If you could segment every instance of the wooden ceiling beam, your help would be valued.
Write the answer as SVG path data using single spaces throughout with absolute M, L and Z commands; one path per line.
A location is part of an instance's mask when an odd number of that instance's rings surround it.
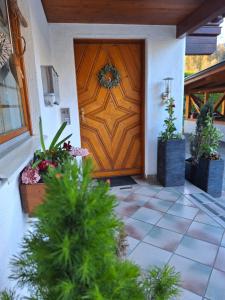
M 181 38 L 188 34 L 192 33 L 200 27 L 207 24 L 207 23 L 211 21 L 217 17 L 225 14 L 225 0 L 205 0 L 201 6 L 188 16 L 177 25 L 177 38 Z

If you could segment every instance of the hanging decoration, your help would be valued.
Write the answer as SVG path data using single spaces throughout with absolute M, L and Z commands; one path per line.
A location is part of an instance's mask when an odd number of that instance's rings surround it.
M 98 76 L 99 82 L 101 86 L 106 88 L 109 89 L 113 88 L 118 86 L 120 82 L 120 75 L 118 71 L 114 66 L 110 64 L 107 64 L 99 71 Z
M 0 33 L 0 68 L 2 68 L 8 61 L 12 52 L 12 46 L 9 40 L 7 35 L 5 33 L 1 32 Z
M 28 23 L 22 13 L 18 5 L 17 0 L 9 0 L 9 4 L 11 9 L 13 13 L 18 19 L 21 25 L 26 28 L 27 26 L 28 28 Z

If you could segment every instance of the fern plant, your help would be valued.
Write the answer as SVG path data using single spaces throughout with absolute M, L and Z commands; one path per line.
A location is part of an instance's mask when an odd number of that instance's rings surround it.
M 108 193 L 108 185 L 101 182 L 93 183 L 91 177 L 92 165 L 90 160 L 86 160 L 80 168 L 75 161 L 66 163 L 63 174 L 59 174 L 58 169 L 50 169 L 51 175 L 45 178 L 46 188 L 46 201 L 37 209 L 37 216 L 39 220 L 34 226 L 34 231 L 24 238 L 21 254 L 13 259 L 12 266 L 12 278 L 16 280 L 20 287 L 28 287 L 31 295 L 29 299 L 36 300 L 82 300 L 86 299 L 95 300 L 144 300 L 144 294 L 139 282 L 140 274 L 139 268 L 130 262 L 118 259 L 117 236 L 121 229 L 121 222 L 115 217 L 114 210 L 117 201 L 114 196 Z

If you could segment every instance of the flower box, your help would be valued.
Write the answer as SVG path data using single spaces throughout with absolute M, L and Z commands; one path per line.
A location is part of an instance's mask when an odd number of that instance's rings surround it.
M 192 164 L 191 159 L 187 159 L 185 163 L 185 175 L 186 179 L 201 189 L 209 194 L 214 197 L 220 197 L 222 193 L 223 178 L 224 168 L 224 160 L 220 159 L 216 160 L 202 159 L 200 159 L 198 164 Z
M 44 182 L 45 178 L 49 176 L 51 169 L 57 168 L 59 173 L 63 172 L 63 167 L 64 163 L 75 160 L 77 156 L 85 157 L 89 154 L 88 150 L 84 148 L 77 147 L 73 147 L 70 143 L 70 141 L 66 142 L 71 136 L 71 134 L 59 141 L 61 135 L 66 126 L 66 122 L 63 123 L 55 135 L 50 145 L 47 149 L 44 142 L 44 138 L 41 117 L 39 121 L 40 139 L 42 149 L 36 150 L 33 158 L 29 165 L 21 172 L 20 187 L 20 191 L 23 208 L 24 212 L 28 213 L 31 217 L 37 206 L 41 204 L 44 200 L 45 186 Z
M 185 181 L 185 141 L 186 140 L 182 139 L 163 141 L 160 138 L 158 141 L 158 146 L 157 169 L 157 179 L 162 185 L 166 187 L 179 186 L 184 185 Z
M 23 210 L 26 213 L 30 216 L 33 214 L 38 205 L 39 205 L 43 202 L 44 198 L 45 190 L 45 185 L 44 183 L 30 184 L 24 184 L 20 183 L 20 192 Z

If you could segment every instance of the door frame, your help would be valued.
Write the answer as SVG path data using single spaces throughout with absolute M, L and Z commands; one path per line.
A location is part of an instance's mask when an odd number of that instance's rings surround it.
M 117 38 L 119 39 L 111 38 L 74 38 L 73 40 L 74 62 L 76 83 L 75 81 L 77 96 L 77 102 L 78 112 L 79 110 L 78 91 L 77 82 L 76 63 L 75 54 L 75 50 L 76 44 L 80 44 L 84 43 L 91 44 L 96 43 L 100 44 L 113 43 L 122 44 L 131 43 L 135 43 L 139 42 L 141 44 L 142 50 L 141 48 L 142 58 L 141 60 L 142 68 L 141 93 L 141 96 L 143 100 L 141 107 L 141 142 L 142 148 L 141 146 L 142 158 L 142 177 L 146 176 L 145 171 L 145 161 L 146 163 L 145 152 L 146 140 L 145 135 L 146 127 L 145 129 L 146 123 L 145 113 L 146 103 L 146 68 L 146 39 L 134 39 L 136 38 L 123 39 Z M 78 118 L 79 126 L 81 129 L 80 122 L 80 118 Z M 82 143 L 81 136 L 81 131 L 80 134 L 80 140 Z

